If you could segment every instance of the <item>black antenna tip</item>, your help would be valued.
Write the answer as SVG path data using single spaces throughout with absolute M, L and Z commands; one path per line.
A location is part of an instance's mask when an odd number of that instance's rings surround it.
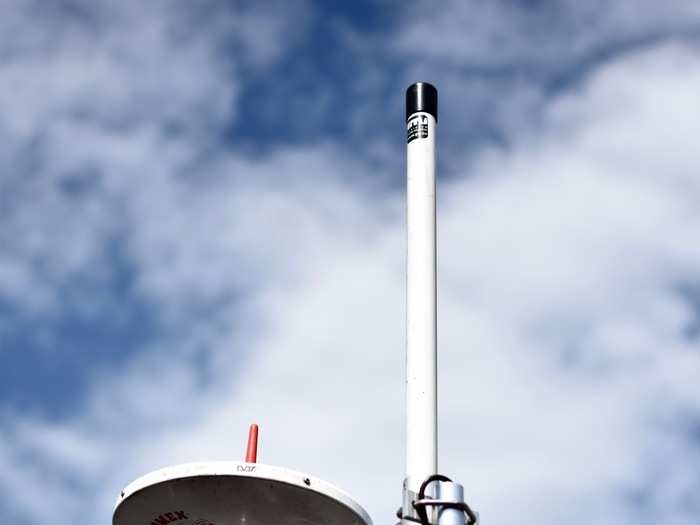
M 406 121 L 413 114 L 417 112 L 426 112 L 433 116 L 437 122 L 437 109 L 438 97 L 437 90 L 432 84 L 425 82 L 417 82 L 407 88 L 406 95 Z

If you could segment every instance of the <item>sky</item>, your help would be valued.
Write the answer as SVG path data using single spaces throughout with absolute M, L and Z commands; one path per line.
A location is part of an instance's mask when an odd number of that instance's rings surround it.
M 485 523 L 596 524 L 697 524 L 700 512 L 700 118 L 700 4 L 692 0 L 448 1 L 438 4 L 399 1 L 315 2 L 0 0 L 0 520 L 17 524 L 109 523 L 119 489 L 150 470 L 189 461 L 242 459 L 248 424 L 261 424 L 259 461 L 311 473 L 343 488 L 367 509 L 376 524 L 394 523 L 403 481 L 405 262 L 405 87 L 427 80 L 439 88 L 439 471 L 463 483 L 467 500 Z

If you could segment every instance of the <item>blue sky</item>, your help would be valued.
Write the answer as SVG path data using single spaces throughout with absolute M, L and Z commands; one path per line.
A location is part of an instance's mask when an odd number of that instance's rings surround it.
M 404 89 L 415 80 L 429 80 L 440 89 L 440 470 L 464 483 L 469 502 L 491 523 L 513 523 L 527 517 L 544 524 L 664 522 L 672 525 L 698 523 L 700 479 L 700 199 L 699 154 L 700 6 L 691 1 L 451 1 L 439 7 L 403 2 L 18 2 L 6 0 L 0 17 L 0 456 L 0 518 L 20 524 L 107 522 L 120 487 L 149 470 L 186 461 L 241 458 L 248 423 L 262 425 L 260 461 L 310 472 L 343 487 L 364 505 L 377 523 L 394 519 L 403 475 Z

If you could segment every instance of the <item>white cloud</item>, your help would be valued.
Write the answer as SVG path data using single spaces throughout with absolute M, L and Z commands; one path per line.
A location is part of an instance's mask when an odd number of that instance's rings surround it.
M 700 20 L 700 8 L 696 3 L 685 0 L 674 0 L 660 4 L 651 0 L 628 2 L 624 0 L 579 2 L 567 0 L 542 8 L 526 2 L 487 2 L 480 0 L 452 1 L 442 5 L 439 9 L 428 9 L 419 5 L 403 11 L 403 25 L 393 43 L 399 52 L 446 62 L 463 67 L 483 67 L 488 70 L 496 71 L 504 66 L 527 65 L 532 75 L 538 67 L 551 67 L 566 61 L 571 66 L 590 53 L 603 53 L 611 47 L 660 37 L 685 36 L 697 31 Z
M 598 72 L 582 90 L 554 103 L 546 116 L 547 127 L 532 139 L 524 138 L 515 149 L 475 166 L 476 180 L 443 188 L 442 257 L 444 292 L 443 350 L 449 371 L 465 363 L 463 380 L 445 376 L 446 412 L 463 423 L 450 425 L 455 454 L 477 443 L 462 467 L 473 476 L 475 500 L 482 496 L 495 521 L 509 522 L 535 508 L 538 521 L 555 522 L 589 519 L 571 509 L 593 505 L 605 523 L 636 515 L 633 506 L 625 510 L 623 494 L 644 485 L 663 492 L 671 486 L 673 504 L 658 508 L 652 494 L 645 512 L 667 522 L 683 523 L 692 517 L 692 508 L 684 514 L 680 501 L 694 490 L 698 481 L 683 457 L 694 449 L 689 440 L 674 456 L 664 456 L 666 477 L 660 487 L 646 468 L 660 442 L 684 439 L 682 419 L 672 434 L 662 420 L 679 405 L 697 417 L 698 405 L 688 397 L 693 385 L 686 368 L 697 370 L 697 343 L 686 339 L 685 329 L 698 312 L 678 290 L 685 283 L 697 283 L 700 252 L 692 240 L 700 233 L 699 188 L 688 178 L 688 167 L 698 163 L 692 150 L 683 149 L 679 162 L 669 160 L 669 150 L 700 131 L 686 113 L 696 106 L 694 91 L 700 83 L 698 57 L 691 49 L 671 47 L 612 64 Z M 499 505 L 512 492 L 528 493 L 521 506 Z M 466 412 L 459 398 L 470 393 L 470 377 L 477 395 Z M 503 459 L 503 470 L 492 467 Z M 612 507 L 614 519 L 605 515 Z
M 470 501 L 490 523 L 534 519 L 540 523 L 633 522 L 642 518 L 674 524 L 691 523 L 694 510 L 683 502 L 697 490 L 697 447 L 683 428 L 697 417 L 697 342 L 685 338 L 685 328 L 699 314 L 678 287 L 698 281 L 699 188 L 692 167 L 699 161 L 692 141 L 699 133 L 693 115 L 700 83 L 700 59 L 690 47 L 668 47 L 608 64 L 579 89 L 551 103 L 539 129 L 518 128 L 511 149 L 495 150 L 461 160 L 470 174 L 440 186 L 441 456 L 442 470 L 465 484 Z M 262 425 L 261 461 L 310 471 L 342 486 L 366 506 L 377 523 L 391 519 L 399 503 L 402 463 L 403 205 L 401 194 L 373 194 L 367 179 L 355 180 L 352 173 L 374 169 L 333 143 L 290 148 L 255 159 L 229 153 L 193 165 L 184 143 L 167 139 L 147 127 L 128 136 L 97 134 L 70 120 L 56 129 L 91 146 L 75 157 L 52 155 L 67 165 L 95 157 L 108 166 L 104 192 L 125 218 L 128 254 L 138 271 L 138 291 L 163 307 L 172 331 L 113 376 L 96 377 L 83 412 L 52 424 L 28 416 L 9 421 L 0 455 L 3 490 L 14 496 L 14 512 L 32 522 L 72 522 L 87 515 L 106 521 L 120 486 L 149 469 L 185 460 L 240 458 L 246 423 L 257 419 Z M 209 366 L 201 373 L 192 364 L 201 346 L 211 353 Z M 186 314 L 195 307 L 210 307 L 212 322 Z M 105 230 L 91 230 L 81 245 L 100 243 Z M 112 224 L 96 206 L 94 224 Z M 634 493 L 648 493 L 644 505 L 632 502 Z M 70 203 L 59 201 L 57 207 L 69 215 Z M 60 510 L 49 517 L 46 502 Z M 40 204 L 53 222 L 51 205 Z
M 76 276 L 102 278 L 100 271 L 111 272 L 105 245 L 123 234 L 128 217 L 119 217 L 126 191 L 128 200 L 140 181 L 158 173 L 173 175 L 203 147 L 199 140 L 212 141 L 212 136 L 234 120 L 241 68 L 266 67 L 303 31 L 306 16 L 303 3 L 209 10 L 170 2 L 73 2 L 60 8 L 39 3 L 7 3 L 0 23 L 4 52 L 0 60 L 0 111 L 3 115 L 0 138 L 5 146 L 0 154 L 0 204 L 4 205 L 0 260 L 0 296 L 23 308 L 28 316 L 56 312 L 59 291 Z M 283 24 L 290 9 L 298 22 L 291 28 Z M 192 21 L 206 23 L 207 31 L 201 31 Z

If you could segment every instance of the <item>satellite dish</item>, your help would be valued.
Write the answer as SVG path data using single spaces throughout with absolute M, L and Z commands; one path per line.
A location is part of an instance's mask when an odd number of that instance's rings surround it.
M 324 481 L 292 470 L 260 464 L 230 461 L 185 464 L 166 468 L 149 473 L 128 485 L 118 498 L 113 518 L 113 525 L 245 525 L 372 525 L 371 519 L 361 506 L 339 489 Z

